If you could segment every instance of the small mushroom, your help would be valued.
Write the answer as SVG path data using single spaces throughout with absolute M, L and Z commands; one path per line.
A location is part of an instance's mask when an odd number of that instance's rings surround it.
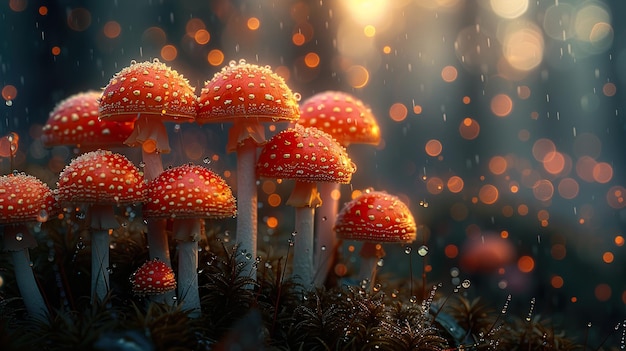
M 173 270 L 166 264 L 158 259 L 153 259 L 146 262 L 135 271 L 131 276 L 130 280 L 133 293 L 137 295 L 160 295 L 175 289 L 177 284 Z
M 354 240 L 363 242 L 360 255 L 362 261 L 359 276 L 360 281 L 368 278 L 372 287 L 374 283 L 378 261 L 386 255 L 381 243 L 412 243 L 416 237 L 416 222 L 408 207 L 397 197 L 382 191 L 365 191 L 361 195 L 346 203 L 337 216 L 334 229 L 338 238 L 344 240 Z

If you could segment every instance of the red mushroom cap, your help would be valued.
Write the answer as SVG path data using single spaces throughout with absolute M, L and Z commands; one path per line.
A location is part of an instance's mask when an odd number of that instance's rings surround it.
M 288 179 L 293 179 L 308 182 L 322 182 L 349 183 L 356 167 L 347 154 L 345 148 L 335 141 L 330 135 L 315 128 L 306 128 L 300 125 L 295 125 L 295 127 L 282 131 L 269 140 L 260 153 L 257 165 L 257 172 L 261 177 Z
M 122 146 L 127 137 L 133 132 L 133 122 L 119 122 L 99 120 L 98 115 L 100 92 L 88 91 L 73 95 L 58 103 L 51 112 L 47 121 L 42 130 L 41 140 L 46 147 L 61 145 L 76 145 L 80 147 L 103 147 Z
M 105 150 L 98 150 L 86 153 L 72 160 L 60 174 L 58 185 L 59 202 L 77 204 L 118 204 L 142 202 L 145 198 L 147 187 L 142 174 L 133 163 L 128 160 L 125 156 Z
M 52 190 L 48 186 L 38 179 L 32 176 L 20 173 L 0 176 L 0 224 L 14 224 L 32 221 L 45 221 L 47 218 L 55 213 L 55 201 Z
M 163 121 L 191 122 L 195 119 L 197 98 L 187 79 L 171 68 L 155 59 L 154 61 L 137 63 L 133 61 L 130 65 L 114 75 L 104 90 L 101 97 L 99 111 L 101 120 L 133 121 L 137 118 L 138 114 L 154 116 L 153 118 Z
M 130 279 L 133 293 L 137 295 L 158 295 L 172 290 L 176 288 L 176 282 L 173 270 L 165 263 L 157 259 L 154 259 L 146 262 L 141 266 L 132 274 Z
M 274 122 L 283 121 L 295 121 L 299 118 L 298 98 L 285 83 L 284 79 L 275 73 L 267 66 L 263 67 L 246 63 L 244 59 L 237 63 L 233 60 L 219 72 L 217 72 L 211 80 L 206 82 L 198 99 L 198 110 L 197 123 L 219 123 L 249 118 L 261 121 L 270 121 Z
M 397 197 L 382 191 L 370 191 L 363 193 L 356 198 L 345 204 L 343 208 L 337 216 L 334 229 L 338 237 L 345 240 L 352 240 L 374 242 L 391 242 L 410 243 L 416 239 L 416 224 L 413 216 L 408 207 Z
M 178 167 L 171 168 L 166 170 L 148 184 L 147 200 L 143 208 L 144 218 L 161 218 L 165 217 L 180 218 L 220 218 L 236 216 L 236 201 L 228 184 L 219 176 L 210 170 L 198 165 L 183 165 Z
M 377 122 L 370 108 L 368 107 L 360 100 L 347 93 L 336 91 L 326 91 L 315 95 L 304 101 L 300 108 L 300 118 L 297 122 L 306 127 L 315 127 L 328 133 L 334 137 L 340 144 L 347 146 L 352 143 L 371 144 L 377 145 L 380 141 L 380 130 Z

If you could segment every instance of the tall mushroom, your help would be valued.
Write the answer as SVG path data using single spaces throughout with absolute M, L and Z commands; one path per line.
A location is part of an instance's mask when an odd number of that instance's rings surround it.
M 146 193 L 146 185 L 142 174 L 127 158 L 122 155 L 103 150 L 98 150 L 83 154 L 71 161 L 61 173 L 58 182 L 58 196 L 60 204 L 86 205 L 90 221 L 92 258 L 91 297 L 93 302 L 96 298 L 103 300 L 109 291 L 109 235 L 111 231 L 120 226 L 114 215 L 114 206 L 122 204 L 131 204 L 144 202 Z
M 374 284 L 378 260 L 385 256 L 385 252 L 380 243 L 412 243 L 416 237 L 416 224 L 413 216 L 408 207 L 397 197 L 382 191 L 365 191 L 361 195 L 346 203 L 337 216 L 334 229 L 338 238 L 345 240 L 354 240 L 364 242 L 360 251 L 361 263 L 361 269 L 358 277 L 361 281 L 368 278 L 372 287 Z
M 48 312 L 47 308 L 36 281 L 31 267 L 28 249 L 38 245 L 28 226 L 28 222 L 45 222 L 49 216 L 53 215 L 54 203 L 53 193 L 48 186 L 33 176 L 22 174 L 11 174 L 0 177 L 0 225 L 4 225 L 3 244 L 3 250 L 11 252 L 17 285 L 29 315 L 41 320 L 46 320 Z
M 229 134 L 227 152 L 237 151 L 237 197 L 239 201 L 236 236 L 240 246 L 240 251 L 252 259 L 256 259 L 257 233 L 257 189 L 255 171 L 257 147 L 265 143 L 265 134 L 261 122 L 295 122 L 299 116 L 298 103 L 299 95 L 292 92 L 283 79 L 271 70 L 268 66 L 262 67 L 240 60 L 239 63 L 232 61 L 204 85 L 198 100 L 198 124 L 233 122 Z M 257 277 L 255 271 L 251 270 L 249 275 L 253 278 Z
M 87 91 L 72 95 L 58 103 L 50 113 L 47 121 L 42 130 L 41 140 L 44 146 L 48 147 L 64 145 L 75 145 L 84 152 L 99 148 L 109 148 L 123 145 L 123 143 L 133 131 L 134 121 L 122 122 L 100 120 L 98 110 L 101 93 L 96 91 Z
M 187 79 L 177 72 L 155 58 L 152 62 L 144 62 L 138 63 L 132 60 L 130 65 L 114 75 L 102 93 L 99 110 L 101 120 L 126 121 L 132 121 L 136 124 L 133 132 L 124 143 L 130 146 L 141 146 L 145 178 L 149 181 L 153 179 L 163 171 L 163 166 L 160 154 L 170 152 L 169 140 L 164 122 L 180 123 L 185 122 L 193 122 L 196 116 L 197 98 Z M 147 237 L 150 257 L 160 259 L 171 266 L 165 220 L 149 220 Z
M 143 209 L 145 218 L 173 218 L 173 233 L 178 243 L 178 294 L 183 305 L 187 309 L 191 310 L 191 317 L 197 317 L 200 313 L 200 304 L 198 288 L 198 243 L 200 239 L 203 218 L 222 218 L 235 216 L 237 211 L 235 199 L 229 186 L 223 179 L 213 172 L 203 167 L 195 165 L 184 165 L 166 170 L 160 175 L 149 183 L 147 201 Z
M 306 128 L 300 125 L 295 125 L 295 127 L 282 131 L 269 140 L 260 153 L 257 165 L 257 173 L 262 177 L 286 179 L 295 179 L 295 185 L 291 194 L 286 203 L 295 207 L 296 235 L 294 247 L 293 275 L 298 278 L 303 287 L 308 290 L 313 287 L 314 218 L 315 208 L 321 205 L 322 201 L 317 190 L 317 182 L 349 183 L 356 168 L 348 156 L 344 148 L 333 139 L 330 135 L 315 128 Z
M 297 122 L 306 127 L 315 127 L 329 134 L 343 146 L 347 148 L 350 144 L 368 144 L 377 145 L 380 141 L 380 131 L 377 121 L 370 108 L 357 98 L 347 93 L 338 91 L 325 91 L 314 95 L 303 102 L 300 107 L 300 118 Z M 316 273 L 315 280 L 316 286 L 322 286 L 333 263 L 331 255 L 335 254 L 336 240 L 333 230 L 334 220 L 337 214 L 340 195 L 338 183 L 325 183 L 320 185 L 320 193 L 325 202 L 316 212 L 315 232 L 316 230 L 315 261 Z

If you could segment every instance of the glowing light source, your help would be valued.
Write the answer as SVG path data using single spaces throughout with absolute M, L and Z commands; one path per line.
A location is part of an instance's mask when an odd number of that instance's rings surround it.
M 394 103 L 389 109 L 389 115 L 392 120 L 397 122 L 401 122 L 402 121 L 407 117 L 408 111 L 407 107 L 404 104 L 400 103 Z
M 208 53 L 207 57 L 207 61 L 213 66 L 219 66 L 223 63 L 224 59 L 224 55 L 222 51 L 218 49 L 213 49 Z
M 348 82 L 352 87 L 357 88 L 362 88 L 366 86 L 369 80 L 369 74 L 368 70 L 364 67 L 360 65 L 354 65 L 349 67 L 346 71 L 346 78 Z
M 104 35 L 108 38 L 110 39 L 117 38 L 121 33 L 121 27 L 119 23 L 115 21 L 109 21 L 105 23 L 103 30 Z
M 510 66 L 520 71 L 529 71 L 537 67 L 543 61 L 544 45 L 543 35 L 540 28 L 533 23 L 522 21 L 511 25 L 505 32 L 502 42 L 503 42 L 502 48 L 504 57 Z
M 247 26 L 250 30 L 254 31 L 260 28 L 260 24 L 261 24 L 259 19 L 255 17 L 250 17 L 247 21 Z
M 513 19 L 521 16 L 528 10 L 529 2 L 528 0 L 508 0 L 504 1 L 498 0 L 490 0 L 491 7 L 495 14 L 503 18 L 509 19 Z

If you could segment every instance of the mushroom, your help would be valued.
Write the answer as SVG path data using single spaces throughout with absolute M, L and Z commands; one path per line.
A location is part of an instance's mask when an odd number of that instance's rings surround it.
M 44 146 L 48 147 L 64 145 L 76 145 L 79 149 L 87 151 L 103 147 L 107 148 L 124 145 L 123 143 L 133 131 L 134 122 L 122 122 L 99 120 L 98 115 L 100 92 L 94 91 L 88 91 L 72 95 L 58 103 L 50 113 L 47 121 L 42 130 L 41 140 Z
M 45 321 L 48 311 L 36 281 L 31 267 L 28 248 L 36 247 L 37 243 L 27 224 L 31 222 L 45 222 L 55 211 L 53 193 L 48 186 L 33 176 L 18 173 L 0 177 L 0 225 L 4 225 L 3 244 L 3 250 L 11 252 L 17 285 L 29 315 Z
M 236 238 L 245 257 L 256 258 L 257 234 L 257 187 L 254 169 L 257 156 L 257 147 L 265 143 L 265 134 L 261 122 L 295 122 L 299 116 L 297 102 L 300 96 L 292 92 L 283 79 L 271 70 L 268 66 L 262 67 L 240 60 L 239 63 L 232 61 L 204 85 L 198 100 L 198 124 L 233 122 L 233 127 L 230 129 L 227 148 L 228 152 L 237 151 L 237 197 L 239 201 Z M 249 273 L 252 278 L 256 277 L 255 271 L 251 269 Z
M 109 235 L 112 230 L 120 226 L 114 215 L 114 205 L 139 203 L 144 201 L 146 193 L 146 186 L 142 174 L 125 156 L 104 150 L 98 150 L 83 154 L 71 161 L 61 173 L 58 182 L 58 200 L 61 204 L 88 205 L 87 212 L 90 220 L 91 234 L 92 261 L 91 294 L 92 302 L 97 298 L 103 301 L 109 289 Z
M 160 154 L 170 152 L 168 137 L 164 122 L 194 122 L 196 115 L 196 108 L 197 98 L 187 79 L 157 59 L 150 62 L 144 62 L 138 63 L 133 60 L 129 66 L 116 73 L 105 88 L 100 99 L 99 113 L 102 120 L 127 121 L 135 121 L 135 127 L 132 133 L 124 143 L 133 146 L 141 145 L 145 178 L 149 181 L 153 179 L 163 171 L 163 166 Z M 149 220 L 147 238 L 149 245 L 149 255 L 153 258 L 159 258 L 171 266 L 165 220 Z
M 346 203 L 337 216 L 334 228 L 335 232 L 339 239 L 362 241 L 363 243 L 360 253 L 361 261 L 361 269 L 359 273 L 359 280 L 369 279 L 372 287 L 374 284 L 378 260 L 385 256 L 385 252 L 380 243 L 412 243 L 416 237 L 416 224 L 413 216 L 408 207 L 397 197 L 382 191 L 365 191 L 361 195 Z
M 303 102 L 300 107 L 300 118 L 297 123 L 307 127 L 315 127 L 329 134 L 343 146 L 347 148 L 351 144 L 368 144 L 377 145 L 380 141 L 380 131 L 377 121 L 370 108 L 357 98 L 347 93 L 338 91 L 325 91 L 314 95 Z M 337 214 L 340 195 L 338 183 L 325 183 L 320 185 L 319 192 L 325 203 L 316 212 L 315 232 L 316 230 L 315 260 L 316 274 L 315 278 L 316 286 L 321 286 L 326 280 L 327 275 L 333 263 L 332 256 L 336 251 L 336 238 L 332 229 Z
M 317 182 L 349 183 L 356 169 L 343 147 L 336 142 L 330 135 L 315 128 L 306 128 L 300 125 L 295 125 L 295 127 L 282 131 L 269 140 L 260 153 L 257 165 L 257 173 L 263 177 L 295 180 L 295 185 L 291 194 L 286 203 L 295 207 L 296 238 L 294 246 L 293 275 L 299 278 L 303 287 L 308 290 L 313 287 L 313 280 L 314 220 L 315 208 L 321 205 L 322 201 L 317 190 Z
M 229 186 L 223 179 L 213 172 L 203 167 L 196 165 L 185 165 L 168 169 L 149 183 L 147 201 L 143 209 L 145 218 L 173 218 L 173 233 L 178 243 L 178 294 L 186 308 L 192 311 L 190 316 L 197 317 L 200 313 L 200 304 L 198 288 L 198 243 L 200 239 L 203 218 L 219 218 L 232 217 L 236 215 L 236 203 Z
M 137 269 L 131 276 L 130 280 L 133 293 L 137 295 L 158 295 L 163 294 L 176 288 L 176 282 L 174 272 L 169 266 L 159 259 L 153 259 L 146 262 Z

